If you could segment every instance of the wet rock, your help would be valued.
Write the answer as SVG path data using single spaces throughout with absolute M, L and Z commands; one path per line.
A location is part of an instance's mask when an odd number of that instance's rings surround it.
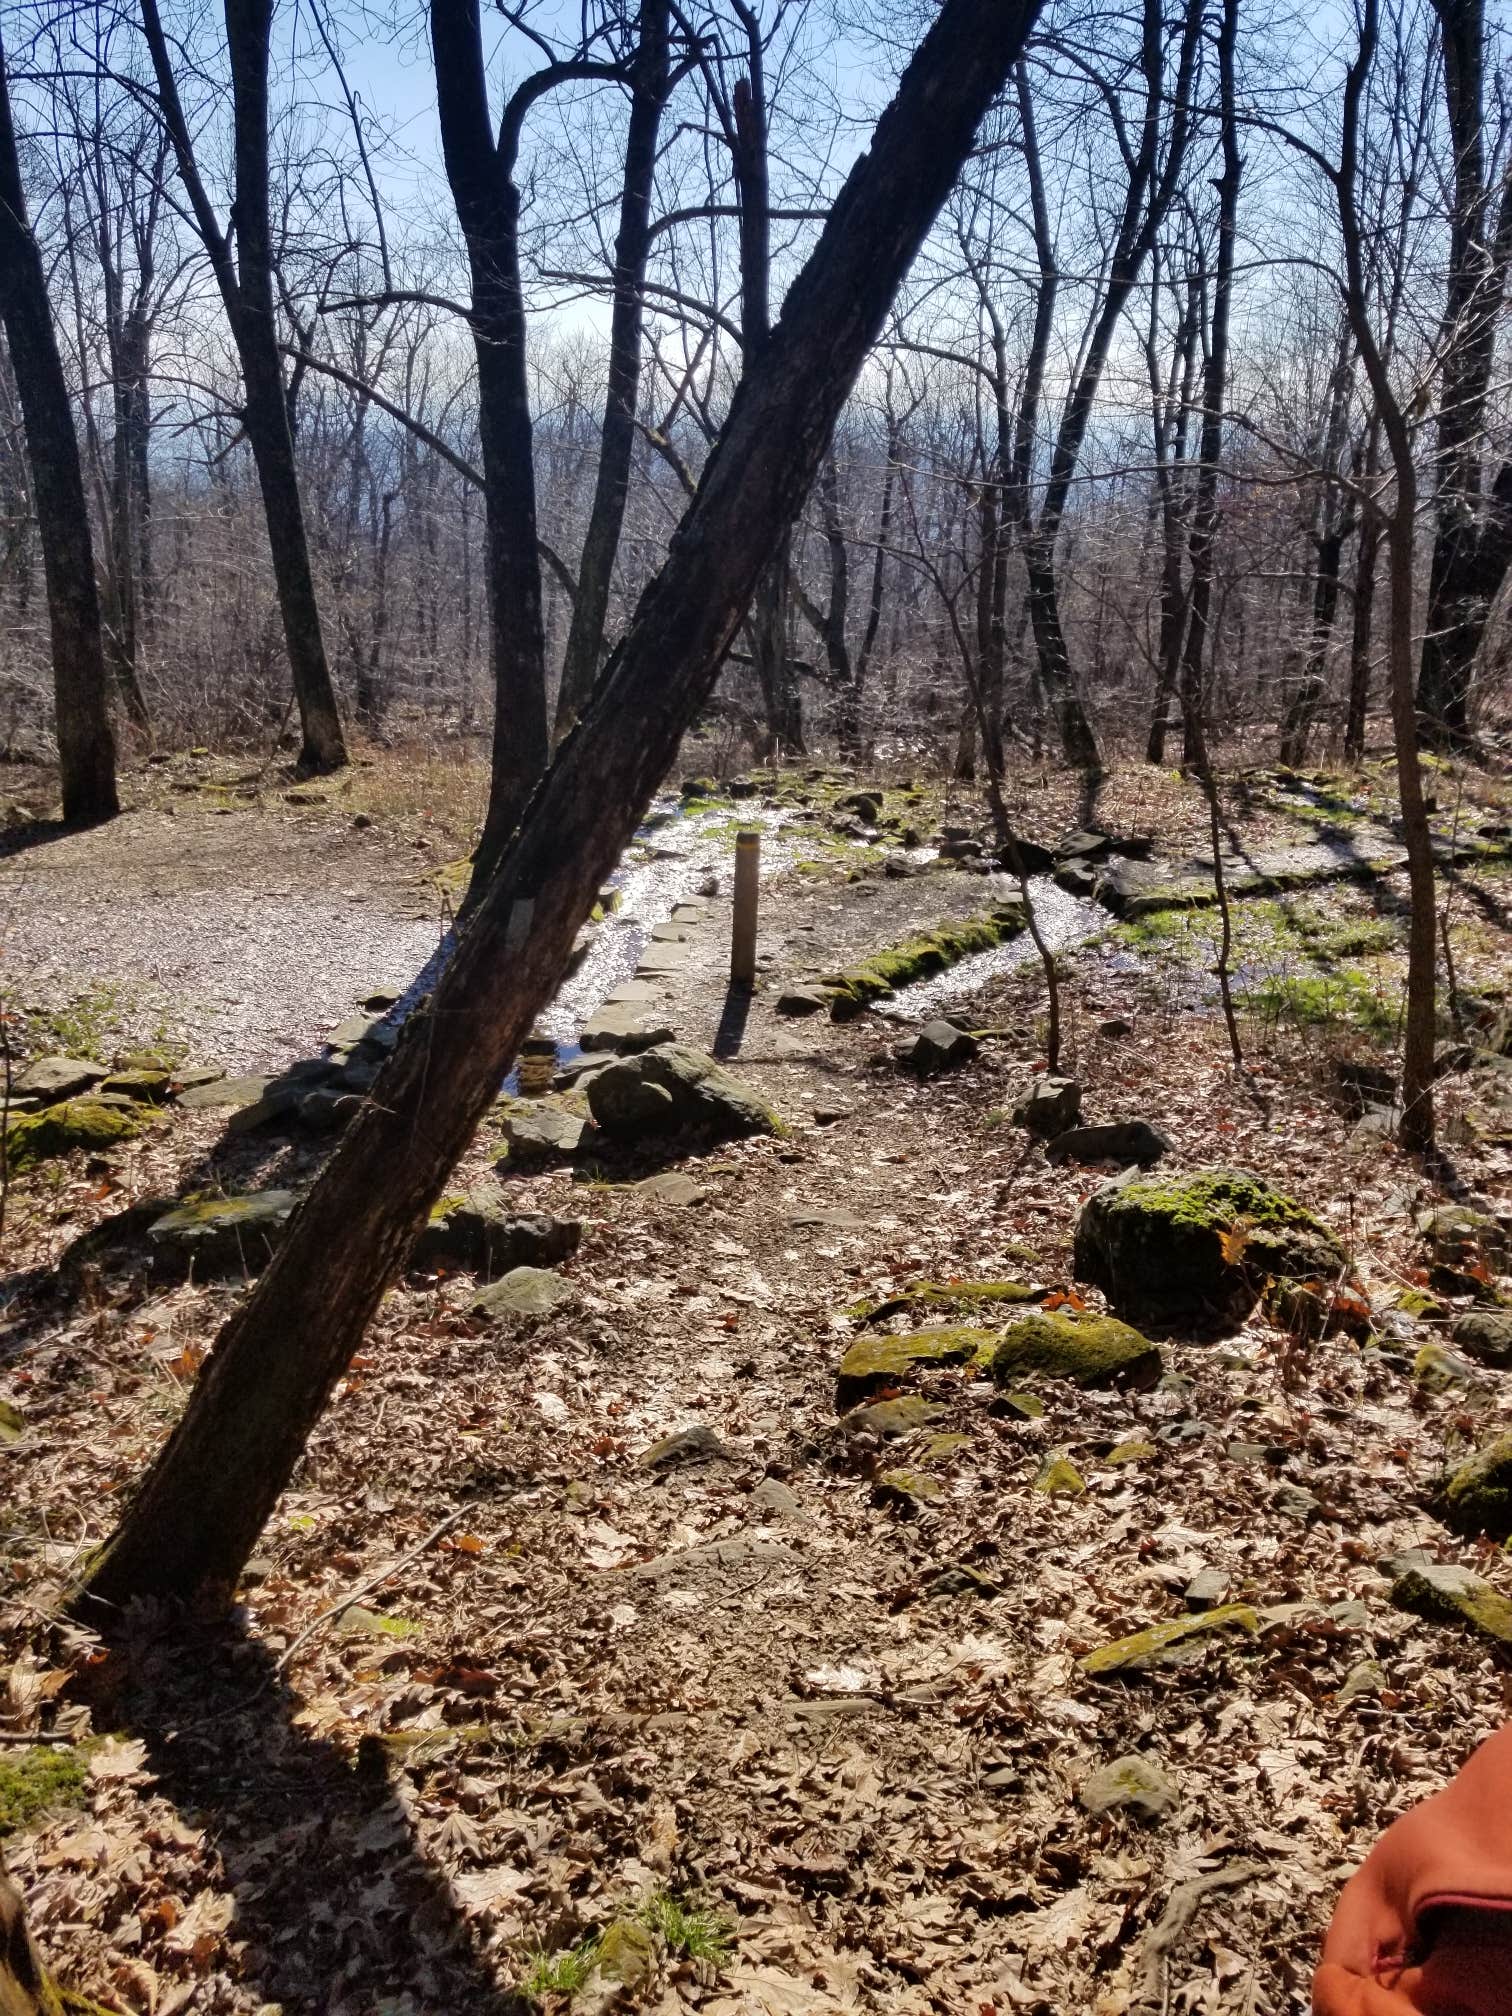
M 282 1238 L 299 1199 L 297 1193 L 284 1189 L 270 1189 L 233 1196 L 183 1200 L 158 1218 L 147 1229 L 148 1244 L 159 1261 L 194 1271 L 198 1274 L 253 1273 L 263 1267 Z
M 1394 1583 L 1390 1598 L 1395 1607 L 1435 1622 L 1463 1623 L 1479 1635 L 1503 1646 L 1512 1646 L 1512 1602 L 1485 1581 L 1459 1565 L 1430 1563 L 1408 1568 Z
M 1020 1090 L 1011 1113 L 1012 1123 L 1046 1140 L 1061 1136 L 1074 1127 L 1080 1112 L 1081 1088 L 1075 1079 L 1053 1076 L 1044 1076 L 1031 1081 Z
M 937 1018 L 929 1022 L 914 1036 L 897 1049 L 894 1056 L 900 1066 L 919 1076 L 931 1076 L 968 1062 L 976 1056 L 979 1047 L 975 1039 L 948 1021 Z
M 667 1470 L 681 1465 L 728 1459 L 729 1452 L 712 1429 L 700 1423 L 661 1439 L 643 1452 L 638 1460 L 642 1468 L 653 1470 Z
M 509 1210 L 501 1193 L 491 1186 L 480 1185 L 463 1195 L 440 1199 L 412 1251 L 410 1264 L 415 1267 L 454 1266 L 497 1277 L 519 1266 L 550 1267 L 570 1257 L 582 1242 L 582 1220 L 555 1218 L 545 1214 L 518 1215 Z
M 1448 1480 L 1443 1493 L 1443 1515 L 1447 1524 L 1466 1535 L 1486 1535 L 1502 1542 L 1512 1536 L 1512 1436 L 1500 1436 L 1459 1467 Z
M 1466 1311 L 1456 1317 L 1450 1329 L 1450 1342 L 1480 1365 L 1501 1369 L 1512 1367 L 1512 1310 L 1483 1308 Z
M 534 1102 L 516 1104 L 505 1113 L 502 1129 L 509 1151 L 510 1164 L 540 1164 L 569 1157 L 579 1150 L 586 1127 L 584 1119 L 563 1107 Z
M 595 1122 L 611 1137 L 630 1140 L 687 1129 L 720 1139 L 775 1132 L 779 1124 L 772 1110 L 732 1074 L 703 1053 L 681 1044 L 663 1044 L 611 1065 L 590 1080 L 586 1093 Z
M 96 1095 L 62 1100 L 13 1119 L 5 1131 L 8 1168 L 17 1174 L 39 1163 L 75 1151 L 99 1153 L 138 1137 L 154 1117 L 146 1106 Z
M 499 1279 L 477 1293 L 467 1307 L 471 1316 L 492 1320 L 517 1316 L 541 1319 L 573 1296 L 573 1285 L 548 1268 L 531 1265 L 520 1265 L 512 1268 Z
M 805 1017 L 813 1014 L 828 1012 L 831 996 L 821 988 L 802 985 L 793 985 L 784 989 L 778 996 L 774 1004 L 776 1013 L 790 1017 Z
M 108 1075 L 107 1068 L 92 1061 L 64 1055 L 50 1055 L 36 1059 L 20 1071 L 13 1081 L 13 1091 L 21 1096 L 35 1098 L 39 1104 L 46 1105 L 70 1099 L 101 1083 Z
M 1082 1387 L 1097 1388 L 1121 1384 L 1150 1385 L 1159 1375 L 1162 1363 L 1160 1351 L 1138 1331 L 1113 1317 L 1059 1311 L 1023 1316 L 1006 1328 L 991 1355 L 991 1377 L 1002 1386 L 1034 1374 L 1067 1379 Z
M 843 1417 L 840 1427 L 849 1433 L 871 1435 L 881 1440 L 900 1439 L 939 1418 L 946 1412 L 945 1408 L 918 1395 L 904 1395 L 857 1408 Z
M 894 1336 L 868 1337 L 855 1340 L 846 1351 L 837 1374 L 842 1399 L 855 1396 L 880 1383 L 908 1380 L 922 1372 L 952 1365 L 986 1361 L 1000 1340 L 996 1331 L 964 1326 L 949 1326 Z
M 1078 1663 L 1082 1672 L 1092 1677 L 1149 1669 L 1168 1655 L 1198 1639 L 1235 1630 L 1254 1637 L 1261 1625 L 1257 1612 L 1246 1604 L 1231 1604 L 1157 1624 L 1106 1645 L 1083 1657 Z
M 1337 1278 L 1345 1268 L 1345 1255 L 1331 1233 L 1305 1209 L 1247 1172 L 1211 1167 L 1188 1176 L 1159 1180 L 1132 1171 L 1101 1186 L 1081 1209 L 1074 1230 L 1074 1265 L 1077 1278 L 1100 1286 L 1117 1314 L 1164 1332 L 1218 1337 L 1240 1326 L 1269 1282 Z
M 1159 1130 L 1143 1120 L 1135 1120 L 1074 1128 L 1049 1140 L 1046 1150 L 1047 1159 L 1054 1163 L 1073 1161 L 1081 1163 L 1107 1161 L 1147 1168 L 1170 1152 L 1171 1143 Z
M 1045 1458 L 1033 1479 L 1031 1488 L 1042 1495 L 1078 1497 L 1084 1495 L 1087 1489 L 1085 1481 L 1073 1462 L 1067 1456 L 1051 1454 Z
M 1142 1821 L 1153 1822 L 1164 1816 L 1175 1804 L 1175 1789 L 1157 1760 L 1145 1753 L 1130 1753 L 1100 1768 L 1085 1781 L 1079 1794 L 1081 1805 L 1096 1818 L 1115 1811 L 1129 1811 Z

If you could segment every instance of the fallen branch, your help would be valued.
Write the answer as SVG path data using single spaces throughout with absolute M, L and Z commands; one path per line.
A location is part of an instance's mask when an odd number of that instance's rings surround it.
M 1144 1950 L 1145 1976 L 1139 1999 L 1143 2003 L 1163 2007 L 1167 1996 L 1166 1971 L 1168 1957 L 1188 1928 L 1205 1898 L 1216 1891 L 1234 1888 L 1266 1872 L 1264 1863 L 1241 1862 L 1196 1878 L 1175 1888 L 1162 1916 L 1147 1938 Z

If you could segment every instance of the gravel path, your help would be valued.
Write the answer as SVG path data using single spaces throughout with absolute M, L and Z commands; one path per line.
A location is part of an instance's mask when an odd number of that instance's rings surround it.
M 439 899 L 417 879 L 422 864 L 413 851 L 374 832 L 253 810 L 228 814 L 135 812 L 90 833 L 70 834 L 0 859 L 0 976 L 7 992 L 24 1004 L 55 1007 L 91 989 L 115 994 L 108 1011 L 130 1039 L 182 1039 L 193 1058 L 238 1071 L 274 1066 L 303 1053 L 371 987 L 406 985 L 434 949 L 440 930 Z

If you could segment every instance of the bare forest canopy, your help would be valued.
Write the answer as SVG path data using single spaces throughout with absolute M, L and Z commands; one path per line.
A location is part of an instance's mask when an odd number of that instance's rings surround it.
M 431 6 L 426 17 L 325 1 L 101 6 L 22 0 L 1 15 L 18 165 L 78 441 L 107 676 L 136 738 L 266 744 L 295 726 L 312 767 L 340 760 L 343 723 L 488 736 L 516 810 L 657 570 L 753 358 L 929 11 L 907 0 L 714 0 L 714 4 Z M 1325 747 L 1358 755 L 1386 698 L 1385 521 L 1404 495 L 1385 410 L 1399 408 L 1413 476 L 1414 669 L 1424 723 L 1454 741 L 1504 716 L 1510 649 L 1497 610 L 1512 540 L 1512 439 L 1502 324 L 1512 230 L 1503 29 L 1478 0 L 1354 0 L 1303 17 L 1270 1 L 1147 0 L 1142 10 L 1051 0 L 847 400 L 799 525 L 760 585 L 712 704 L 755 749 L 910 747 L 971 763 L 1002 740 L 1087 761 L 1118 745 L 1156 758 L 1199 698 L 1218 742 L 1264 730 L 1290 763 Z M 45 755 L 55 729 L 39 506 L 12 352 L 29 340 L 9 319 L 0 359 L 0 746 Z M 1211 385 L 1219 300 L 1227 313 L 1227 384 Z M 1236 159 L 1224 225 L 1226 142 Z

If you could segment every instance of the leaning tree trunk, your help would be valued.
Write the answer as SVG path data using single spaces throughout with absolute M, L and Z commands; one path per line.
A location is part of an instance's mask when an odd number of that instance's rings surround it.
M 217 1591 L 224 1601 L 387 1287 L 403 1268 L 419 1228 L 493 1099 L 511 1058 L 564 971 L 574 935 L 674 759 L 682 733 L 707 697 L 757 582 L 801 511 L 838 414 L 905 274 L 1032 22 L 1037 0 L 945 0 L 865 152 L 855 164 L 760 360 L 746 371 L 690 508 L 577 730 L 564 744 L 468 923 L 428 1008 L 414 1015 L 363 1109 L 293 1219 L 284 1246 L 220 1336 L 186 1409 L 113 1538 L 91 1567 L 74 1605 L 97 1619 L 134 1597 Z
M 110 819 L 119 811 L 102 630 L 87 506 L 73 417 L 51 315 L 41 254 L 27 219 L 3 48 L 0 44 L 0 306 L 23 419 L 48 598 L 63 815 L 69 823 L 91 824 Z
M 601 666 L 609 596 L 629 489 L 641 371 L 642 293 L 650 241 L 649 228 L 660 123 L 669 88 L 669 0 L 642 0 L 637 51 L 630 75 L 632 102 L 627 128 L 620 222 L 616 242 L 607 388 L 595 488 L 582 554 L 557 703 L 554 734 L 559 741 L 585 708 Z
M 64 2004 L 45 1971 L 27 1925 L 22 1897 L 7 1875 L 3 1858 L 0 1854 L 0 2016 L 63 2016 Z

